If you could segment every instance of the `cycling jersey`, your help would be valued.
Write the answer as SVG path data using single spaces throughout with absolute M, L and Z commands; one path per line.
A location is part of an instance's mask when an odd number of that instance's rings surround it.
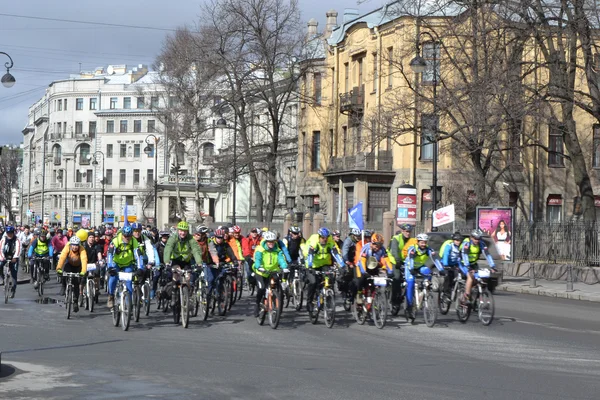
M 324 266 L 329 266 L 333 265 L 333 258 L 341 266 L 345 265 L 339 253 L 338 248 L 333 239 L 329 236 L 325 245 L 320 245 L 319 234 L 314 234 L 306 241 L 306 245 L 307 255 L 306 253 L 307 265 L 310 268 L 320 268 Z
M 281 269 L 287 269 L 287 264 L 282 249 L 279 248 L 278 244 L 274 245 L 273 249 L 269 249 L 269 248 L 264 241 L 260 246 L 256 248 L 254 265 L 253 268 L 255 273 L 263 277 L 268 277 L 270 272 L 277 271 Z M 266 272 L 261 272 L 257 270 L 262 267 Z
M 375 252 L 370 245 L 363 247 L 361 252 L 358 264 L 359 269 L 355 272 L 358 278 L 363 274 L 367 273 L 367 264 L 369 257 L 375 257 L 378 263 L 377 272 L 379 271 L 381 267 L 385 267 L 388 273 L 392 273 L 394 266 L 386 250 L 383 246 Z

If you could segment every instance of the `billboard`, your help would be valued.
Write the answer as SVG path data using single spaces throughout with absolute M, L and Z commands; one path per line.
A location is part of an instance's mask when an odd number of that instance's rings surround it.
M 514 208 L 510 207 L 477 207 L 477 227 L 486 234 L 490 236 L 491 240 L 495 245 L 496 250 L 501 260 L 512 261 L 514 248 L 513 238 L 512 234 L 515 221 Z
M 409 187 L 401 187 L 397 189 L 397 213 L 396 217 L 398 226 L 403 223 L 416 224 L 417 218 L 417 192 L 415 188 Z

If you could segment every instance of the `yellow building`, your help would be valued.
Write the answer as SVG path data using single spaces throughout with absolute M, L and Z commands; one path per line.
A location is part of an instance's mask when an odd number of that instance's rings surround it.
M 438 167 L 439 206 L 454 203 L 457 209 L 457 219 L 471 221 L 475 219 L 475 205 L 484 203 L 515 207 L 519 218 L 559 221 L 572 218 L 577 194 L 568 158 L 557 154 L 564 153 L 562 140 L 548 119 L 528 116 L 514 117 L 513 126 L 505 120 L 495 121 L 498 137 L 482 139 L 483 154 L 490 157 L 489 187 L 485 187 L 486 198 L 480 194 L 480 184 L 468 155 L 461 149 L 452 127 L 471 120 L 457 121 L 450 110 L 457 97 L 446 83 L 460 78 L 456 62 L 461 59 L 460 38 L 469 28 L 464 9 L 446 10 L 419 18 L 400 12 L 396 3 L 392 3 L 361 16 L 354 10 L 346 10 L 340 22 L 334 9 L 328 12 L 325 31 L 318 33 L 316 20 L 308 22 L 309 67 L 300 89 L 302 101 L 300 116 L 297 193 L 301 196 L 300 208 L 323 212 L 328 222 L 347 221 L 347 209 L 362 200 L 365 222 L 376 224 L 382 221 L 383 212 L 396 210 L 397 190 L 401 185 L 413 185 L 417 192 L 417 220 L 426 220 L 431 207 L 433 144 L 427 141 L 429 131 L 435 130 L 439 138 Z M 600 191 L 600 130 L 587 113 L 576 109 L 577 131 L 586 155 L 593 187 Z M 531 61 L 541 57 L 531 39 L 518 49 L 523 60 Z M 418 55 L 425 59 L 428 68 L 421 74 L 413 73 L 409 64 Z M 545 77 L 542 68 L 525 78 L 529 84 L 543 85 Z M 508 43 L 503 46 L 495 46 L 496 50 L 516 48 L 509 34 L 503 32 L 497 36 Z M 522 147 L 525 137 L 555 151 L 550 155 L 536 146 Z M 500 100 L 486 103 L 488 107 L 501 107 Z M 433 112 L 445 107 L 446 112 L 439 117 Z M 491 143 L 498 147 L 497 154 L 488 149 Z M 433 86 L 438 87 L 434 103 Z

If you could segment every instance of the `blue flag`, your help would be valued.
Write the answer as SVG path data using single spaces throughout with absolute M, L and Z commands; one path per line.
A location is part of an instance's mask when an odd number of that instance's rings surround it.
M 348 210 L 348 214 L 349 226 L 350 228 L 354 228 L 362 231 L 364 227 L 363 220 L 363 203 L 359 201 L 355 206 Z
M 122 226 L 129 226 L 128 215 L 128 207 L 126 204 L 124 207 L 124 225 Z

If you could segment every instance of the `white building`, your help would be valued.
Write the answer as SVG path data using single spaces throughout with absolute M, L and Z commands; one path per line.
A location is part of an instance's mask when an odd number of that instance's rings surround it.
M 52 225 L 59 224 L 89 226 L 122 221 L 126 204 L 129 220 L 154 223 L 154 181 L 158 176 L 157 197 L 157 215 L 159 227 L 171 224 L 181 218 L 175 212 L 177 181 L 188 221 L 195 222 L 209 215 L 216 220 L 225 220 L 227 212 L 225 202 L 227 187 L 212 177 L 211 168 L 213 157 L 218 148 L 214 129 L 190 157 L 189 144 L 168 143 L 168 135 L 160 121 L 160 109 L 166 106 L 156 74 L 143 65 L 132 68 L 122 65 L 113 65 L 91 72 L 82 72 L 67 79 L 52 82 L 43 97 L 30 107 L 28 124 L 23 131 L 23 208 L 44 216 L 44 222 Z M 177 147 L 185 149 L 188 156 L 179 159 L 180 171 L 178 178 L 170 173 Z M 154 141 L 158 139 L 158 148 L 154 149 Z

